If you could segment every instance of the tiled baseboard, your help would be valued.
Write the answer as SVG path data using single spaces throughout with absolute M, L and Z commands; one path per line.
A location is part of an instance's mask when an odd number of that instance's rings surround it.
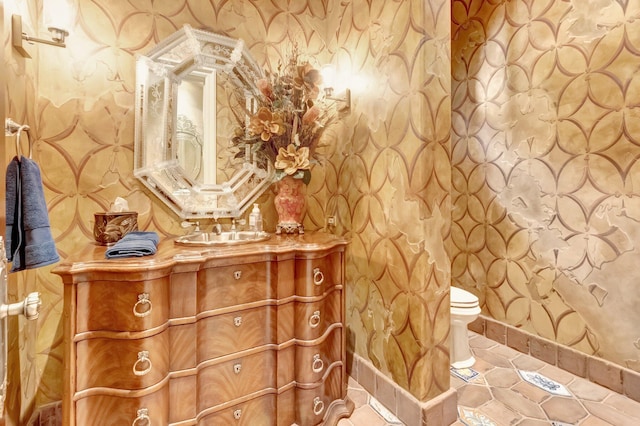
M 469 324 L 469 329 L 490 339 L 562 369 L 619 393 L 640 402 L 640 373 L 623 367 L 619 365 L 591 355 L 586 354 L 555 342 L 538 336 L 531 333 L 480 314 L 477 320 Z
M 381 403 L 407 426 L 438 426 L 449 425 L 457 421 L 457 391 L 452 388 L 430 400 L 425 402 L 420 401 L 380 372 L 372 363 L 356 354 L 348 353 L 348 372 L 364 389 Z

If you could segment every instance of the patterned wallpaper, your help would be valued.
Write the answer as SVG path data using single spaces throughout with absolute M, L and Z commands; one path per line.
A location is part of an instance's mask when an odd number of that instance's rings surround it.
M 132 173 L 134 108 L 135 54 L 145 52 L 184 24 L 210 29 L 243 39 L 260 64 L 275 65 L 295 42 L 319 63 L 334 62 L 354 94 L 351 113 L 332 132 L 334 143 L 325 148 L 329 158 L 324 167 L 316 167 L 307 191 L 308 209 L 304 222 L 306 230 L 323 229 L 328 215 L 338 218 L 334 231 L 352 238 L 347 257 L 347 298 L 349 348 L 371 361 L 383 372 L 424 401 L 449 388 L 448 353 L 450 262 L 444 242 L 450 231 L 450 16 L 449 3 L 443 0 L 413 1 L 355 0 L 346 1 L 200 0 L 115 2 L 107 0 L 74 0 L 74 24 L 65 50 L 46 46 L 30 46 L 33 59 L 23 59 L 11 48 L 5 33 L 8 104 L 7 115 L 33 126 L 34 159 L 40 164 L 54 237 L 63 258 L 91 241 L 93 212 L 107 210 L 116 196 L 125 196 L 131 208 L 139 212 L 139 226 L 168 236 L 184 233 L 177 218 L 138 183 Z M 47 267 L 10 276 L 12 299 L 36 290 L 44 296 L 41 317 L 35 324 L 16 318 L 11 349 L 12 375 L 8 400 L 9 424 L 24 423 L 36 406 L 62 399 L 62 285 Z M 42 0 L 5 0 L 7 21 L 12 13 L 22 13 L 27 31 L 37 30 Z M 270 192 L 260 199 L 267 229 L 274 230 L 276 219 Z
M 640 332 L 638 252 L 640 245 L 640 73 L 640 2 L 619 0 L 567 0 L 495 1 L 453 0 L 452 5 L 452 201 L 452 283 L 478 294 L 485 314 L 590 354 L 594 354 L 640 372 Z

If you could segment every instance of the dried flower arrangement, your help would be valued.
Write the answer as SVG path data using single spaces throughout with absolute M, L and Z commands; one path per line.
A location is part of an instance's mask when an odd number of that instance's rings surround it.
M 306 185 L 311 179 L 310 167 L 312 163 L 318 161 L 317 149 L 324 131 L 337 115 L 334 105 L 325 101 L 320 93 L 322 78 L 320 72 L 307 60 L 302 61 L 298 48 L 294 47 L 285 64 L 280 63 L 275 72 L 266 71 L 266 77 L 256 82 L 260 93 L 257 111 L 250 115 L 248 122 L 241 121 L 233 139 L 235 145 L 243 147 L 250 144 L 252 155 L 260 161 L 269 162 L 275 167 L 275 181 L 287 176 L 303 180 Z

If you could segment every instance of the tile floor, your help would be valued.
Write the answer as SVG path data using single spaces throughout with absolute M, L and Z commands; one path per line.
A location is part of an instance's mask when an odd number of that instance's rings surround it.
M 470 344 L 476 360 L 473 370 L 479 374 L 468 382 L 455 376 L 451 375 L 451 385 L 458 390 L 458 409 L 460 417 L 454 426 L 504 426 L 508 425 L 529 426 L 545 425 L 562 426 L 572 425 L 577 426 L 640 426 L 640 403 L 555 367 L 470 331 Z M 370 426 L 401 425 L 403 424 L 372 398 L 355 380 L 349 379 L 349 395 L 357 407 L 350 418 L 340 420 L 338 426 Z

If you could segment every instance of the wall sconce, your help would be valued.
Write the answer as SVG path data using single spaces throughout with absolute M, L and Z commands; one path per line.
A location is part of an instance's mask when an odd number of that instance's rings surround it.
M 23 40 L 32 43 L 40 43 L 65 48 L 65 39 L 70 33 L 65 29 L 69 27 L 70 8 L 66 0 L 45 0 L 43 8 L 44 23 L 51 35 L 51 40 L 43 39 L 30 36 L 23 31 L 22 19 L 22 15 L 12 15 L 11 26 L 12 24 L 12 44 L 16 50 L 18 50 L 22 56 L 29 58 L 31 57 L 27 51 L 23 46 Z
M 349 88 L 345 88 L 344 91 L 337 95 L 334 95 L 335 77 L 335 67 L 331 64 L 327 64 L 322 67 L 321 72 L 323 78 L 323 82 L 325 94 L 325 98 L 331 100 L 342 103 L 344 104 L 338 110 L 349 110 L 351 105 L 351 93 Z

